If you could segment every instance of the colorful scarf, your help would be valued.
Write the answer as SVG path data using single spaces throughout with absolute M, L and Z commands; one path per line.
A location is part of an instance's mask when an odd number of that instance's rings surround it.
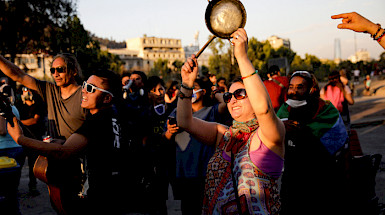
M 232 151 L 233 154 L 237 154 L 239 151 L 246 143 L 253 131 L 255 131 L 259 126 L 257 119 L 255 119 L 255 118 L 251 120 L 246 122 L 239 122 L 234 120 L 232 125 L 229 130 L 231 135 L 230 140 L 226 149 L 227 152 Z

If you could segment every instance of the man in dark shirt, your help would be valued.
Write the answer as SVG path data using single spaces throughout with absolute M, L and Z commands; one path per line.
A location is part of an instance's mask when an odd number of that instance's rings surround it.
M 118 147 L 119 139 L 119 135 L 114 132 L 120 130 L 117 124 L 112 107 L 114 96 L 119 94 L 120 90 L 120 80 L 112 71 L 96 71 L 87 81 L 83 83 L 82 94 L 81 107 L 89 110 L 89 114 L 84 124 L 67 139 L 64 144 L 48 143 L 25 137 L 19 127 L 16 119 L 14 119 L 15 124 L 14 128 L 8 125 L 9 132 L 13 139 L 19 144 L 37 151 L 48 158 L 63 159 L 85 155 L 85 168 L 87 179 L 85 184 L 84 197 L 77 209 L 71 213 L 82 214 L 94 214 L 97 212 L 103 214 L 108 214 L 116 208 L 112 205 L 114 201 L 114 192 L 112 180 L 113 156 L 114 148 Z

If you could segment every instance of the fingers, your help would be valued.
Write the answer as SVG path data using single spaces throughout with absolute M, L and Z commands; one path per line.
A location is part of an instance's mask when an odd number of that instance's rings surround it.
M 340 14 L 331 16 L 332 19 L 336 19 L 345 18 L 343 19 L 349 18 L 349 17 L 351 13 L 342 13 L 344 14 Z
M 234 42 L 234 40 L 241 41 L 247 41 L 247 35 L 246 31 L 242 28 L 240 28 L 232 34 L 231 33 L 231 38 L 232 36 Z
M 187 60 L 182 67 L 182 70 L 186 72 L 190 72 L 189 73 L 193 72 L 193 68 L 196 67 L 197 63 L 197 58 L 196 60 L 195 55 L 192 55 L 191 57 L 187 59 Z
M 348 29 L 349 27 L 348 28 L 348 23 L 345 23 L 337 25 L 337 28 L 342 29 Z

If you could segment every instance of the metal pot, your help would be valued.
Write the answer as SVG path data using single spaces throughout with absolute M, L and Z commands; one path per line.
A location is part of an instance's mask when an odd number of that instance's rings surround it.
M 206 26 L 213 35 L 205 45 L 200 49 L 196 55 L 197 59 L 200 55 L 211 42 L 211 41 L 217 37 L 224 39 L 230 39 L 232 34 L 239 28 L 243 28 L 246 23 L 246 12 L 244 7 L 242 3 L 238 0 L 210 0 L 207 9 L 206 7 L 205 18 Z

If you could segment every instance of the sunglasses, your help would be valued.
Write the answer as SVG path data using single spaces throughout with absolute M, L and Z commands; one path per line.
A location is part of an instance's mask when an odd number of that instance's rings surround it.
M 55 74 L 55 71 L 59 72 L 57 73 L 62 73 L 66 72 L 66 67 L 57 67 L 55 68 L 50 68 L 50 70 L 51 74 Z
M 96 90 L 100 90 L 98 91 L 104 92 L 109 94 L 113 97 L 114 97 L 112 93 L 106 90 L 102 89 L 84 81 L 82 87 L 82 88 L 86 90 L 87 93 L 94 93 L 95 91 Z
M 229 103 L 231 100 L 231 99 L 233 95 L 236 100 L 241 100 L 247 98 L 246 90 L 244 89 L 238 89 L 236 90 L 232 93 L 228 92 L 224 93 L 223 98 L 225 103 Z

